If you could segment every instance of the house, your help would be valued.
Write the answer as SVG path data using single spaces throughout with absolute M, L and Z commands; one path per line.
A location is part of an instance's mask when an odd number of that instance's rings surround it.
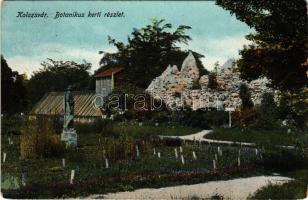
M 115 86 L 117 86 L 122 85 L 125 80 L 124 72 L 124 68 L 122 67 L 115 66 L 107 69 L 95 75 L 96 81 L 96 94 L 99 94 L 103 96 L 104 97 L 108 96 L 111 93 Z
M 119 86 L 125 82 L 124 69 L 123 67 L 111 67 L 95 75 L 96 81 L 96 87 L 95 91 L 74 91 L 72 92 L 74 99 L 75 104 L 74 111 L 75 118 L 74 121 L 81 122 L 92 122 L 96 119 L 105 116 L 104 111 L 100 107 L 104 102 L 101 97 L 105 98 L 107 96 L 112 92 L 114 88 Z M 29 115 L 33 117 L 41 115 L 49 116 L 62 117 L 64 114 L 64 92 L 50 92 L 45 94 L 42 98 L 33 108 Z

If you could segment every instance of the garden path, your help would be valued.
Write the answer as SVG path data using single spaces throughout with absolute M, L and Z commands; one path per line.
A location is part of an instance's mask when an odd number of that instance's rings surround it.
M 281 184 L 292 180 L 291 178 L 279 176 L 254 176 L 256 177 L 243 178 L 239 178 L 231 180 L 211 181 L 205 183 L 189 185 L 184 185 L 161 188 L 156 189 L 152 188 L 139 189 L 129 192 L 123 192 L 111 193 L 104 195 L 92 195 L 86 198 L 95 198 L 118 199 L 188 199 L 193 197 L 204 198 L 208 198 L 216 194 L 222 195 L 225 199 L 246 199 L 251 194 L 255 193 L 260 188 L 269 184 Z
M 216 140 L 204 138 L 205 135 L 210 134 L 211 134 L 212 130 L 203 130 L 199 132 L 194 134 L 182 136 L 159 136 L 162 138 L 178 138 L 183 140 L 192 141 L 204 141 L 210 143 L 225 144 L 229 144 L 229 145 L 233 144 L 237 144 L 245 146 L 255 146 L 255 144 L 254 143 L 238 142 L 229 141 L 221 140 Z
M 213 133 L 212 132 L 212 130 L 203 130 L 199 132 L 194 134 L 182 136 L 160 136 L 160 138 L 178 138 L 187 141 L 204 141 L 209 143 L 230 145 L 234 144 L 244 146 L 253 147 L 257 145 L 255 143 L 241 142 L 232 141 L 220 140 L 216 140 L 204 138 L 205 135 Z M 279 145 L 279 147 L 290 149 L 292 149 L 295 147 L 293 146 L 287 146 Z

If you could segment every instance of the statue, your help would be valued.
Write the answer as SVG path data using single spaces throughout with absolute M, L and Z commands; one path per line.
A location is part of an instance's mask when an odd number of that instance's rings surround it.
M 63 129 L 65 130 L 69 130 L 67 129 L 73 128 L 74 109 L 74 101 L 73 96 L 71 92 L 71 86 L 68 86 L 68 88 L 66 92 L 65 91 L 64 100 L 64 124 Z
M 74 111 L 74 99 L 71 90 L 72 90 L 71 86 L 68 86 L 67 90 L 64 95 L 64 119 L 63 130 L 61 136 L 61 140 L 65 142 L 67 146 L 77 146 L 77 135 L 76 131 L 73 127 Z

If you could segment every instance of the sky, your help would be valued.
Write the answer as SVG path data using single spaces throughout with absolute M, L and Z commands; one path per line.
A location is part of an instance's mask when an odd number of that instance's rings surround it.
M 91 73 L 99 67 L 98 63 L 102 55 L 98 54 L 99 51 L 115 52 L 116 48 L 108 43 L 107 37 L 109 35 L 117 40 L 127 42 L 127 38 L 134 28 L 140 28 L 150 23 L 151 18 L 164 19 L 173 25 L 173 30 L 179 25 L 188 25 L 193 28 L 185 32 L 193 38 L 187 45 L 183 44 L 179 45 L 184 49 L 190 49 L 206 56 L 202 61 L 205 67 L 210 70 L 213 68 L 213 64 L 217 61 L 221 64 L 231 58 L 239 58 L 238 52 L 244 45 L 250 43 L 243 37 L 253 31 L 246 24 L 238 20 L 227 11 L 216 5 L 211 1 L 197 1 L 193 2 L 177 1 L 164 2 L 136 1 L 132 2 L 114 1 L 104 2 L 94 1 L 90 2 L 78 1 L 40 1 L 36 2 L 32 1 L 7 1 L 2 4 L 1 15 L 2 19 L 1 52 L 11 68 L 21 73 L 25 73 L 30 76 L 41 67 L 40 63 L 49 58 L 56 60 L 71 60 L 77 62 L 83 62 L 83 60 L 92 63 Z M 124 12 L 124 17 L 120 18 L 66 18 L 54 19 L 56 12 L 76 12 L 80 13 L 97 12 L 102 12 L 102 15 L 107 12 Z M 49 18 L 16 18 L 18 12 L 46 12 Z

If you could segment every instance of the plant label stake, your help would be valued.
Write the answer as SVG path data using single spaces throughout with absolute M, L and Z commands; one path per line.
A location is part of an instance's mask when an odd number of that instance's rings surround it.
M 109 163 L 107 158 L 105 158 L 105 164 L 106 168 L 109 168 Z
M 222 156 L 222 151 L 219 145 L 218 148 L 217 146 L 219 156 Z
M 64 169 L 66 167 L 65 158 L 62 158 L 62 165 Z
M 138 158 L 140 155 L 139 149 L 137 144 L 136 146 L 136 154 Z
M 183 155 L 181 155 L 181 159 L 183 166 L 185 163 L 185 161 Z
M 22 178 L 21 183 L 22 181 L 22 186 L 26 186 L 26 180 L 25 175 L 26 174 L 22 173 Z
M 161 157 L 161 156 L 160 152 L 157 153 L 159 160 Z
M 255 154 L 258 155 L 258 149 L 256 147 L 255 152 Z
M 153 150 L 153 154 L 156 155 L 156 151 L 154 147 Z
M 215 160 L 218 160 L 217 155 L 216 153 L 215 156 Z
M 213 160 L 213 169 L 216 170 L 216 162 L 217 161 Z
M 174 149 L 175 155 L 176 160 L 178 157 L 178 153 L 176 148 Z
M 238 157 L 238 166 L 242 165 L 241 164 L 240 157 Z
M 75 170 L 71 170 L 70 180 L 70 184 L 73 184 L 73 182 L 75 174 Z
M 6 159 L 6 155 L 8 154 L 4 153 L 3 154 L 3 163 L 5 163 Z
M 12 138 L 8 137 L 9 146 L 11 143 L 11 139 Z
M 183 153 L 183 150 L 181 146 L 180 147 L 180 152 Z M 184 141 L 185 141 L 185 140 L 184 139 Z
M 197 160 L 197 157 L 195 151 L 192 152 L 194 160 Z

